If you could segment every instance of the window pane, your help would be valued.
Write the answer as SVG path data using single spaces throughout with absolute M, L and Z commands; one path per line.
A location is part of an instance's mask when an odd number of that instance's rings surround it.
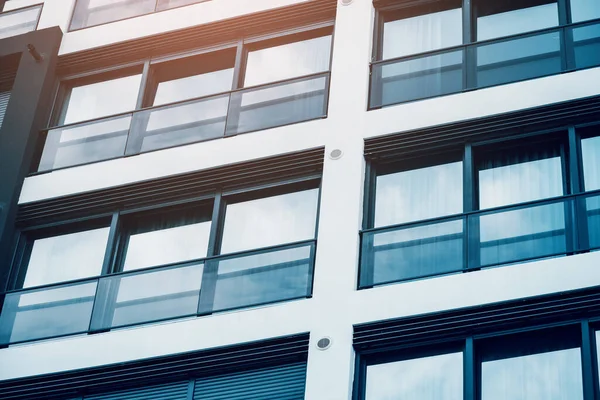
M 96 0 L 82 1 L 80 0 L 76 2 L 76 6 L 70 28 L 71 30 L 83 28 L 110 22 L 154 12 L 156 3 L 156 0 Z
M 99 161 L 123 156 L 131 123 L 131 115 L 118 117 L 54 129 L 48 131 L 38 171 L 43 171 Z
M 315 231 L 318 189 L 313 189 L 227 205 L 221 249 L 222 254 L 311 239 L 315 238 Z
M 324 76 L 319 77 L 285 82 L 255 89 L 249 89 L 232 93 L 229 105 L 229 113 L 227 121 L 227 134 L 232 135 L 319 118 L 326 115 L 326 98 L 328 78 Z
M 575 68 L 585 68 L 600 65 L 600 23 L 581 27 L 572 28 L 572 33 L 574 49 L 575 63 Z
M 583 399 L 582 378 L 580 348 L 545 352 L 483 362 L 481 368 L 482 372 L 482 400 L 531 399 L 566 400 L 572 400 Z
M 537 30 L 551 27 L 558 26 L 558 8 L 557 3 L 545 0 L 529 1 L 523 2 L 514 2 L 504 0 L 500 1 L 484 1 L 478 6 L 479 14 L 477 20 L 477 41 L 485 40 Z
M 387 64 L 377 64 L 373 66 L 371 98 L 371 107 L 376 107 L 425 98 L 439 96 L 459 92 L 463 89 L 463 51 L 459 50 Z
M 217 264 L 217 279 L 214 302 L 213 311 L 218 311 L 304 297 L 308 296 L 312 278 L 310 274 L 312 261 L 311 245 L 288 249 L 272 251 L 254 255 L 232 258 L 208 262 Z
M 202 74 L 175 79 L 169 81 L 159 82 L 156 95 L 154 102 L 154 106 L 165 104 L 182 100 L 200 97 L 221 92 L 230 91 L 233 78 L 233 69 L 227 69 L 218 71 L 209 72 Z
M 96 305 L 94 309 L 94 318 L 91 329 L 104 329 L 185 316 L 196 315 L 197 311 L 203 270 L 203 262 L 193 265 L 129 275 L 122 275 L 100 279 Z
M 464 239 L 463 230 L 464 223 L 462 218 L 457 220 L 439 223 L 433 223 L 425 225 L 375 233 L 365 233 L 363 237 L 363 248 L 361 266 L 361 286 L 367 286 L 456 271 L 460 271 L 463 267 L 463 243 Z
M 585 190 L 589 191 L 593 190 L 600 189 L 600 136 L 583 139 L 581 142 Z
M 463 196 L 462 161 L 440 165 L 377 176 L 376 189 L 375 220 L 375 227 L 390 225 L 448 215 L 463 213 Z
M 477 87 L 496 85 L 558 73 L 562 70 L 560 50 L 560 34 L 556 32 L 543 34 L 479 46 L 475 48 L 477 60 Z
M 571 8 L 572 21 L 577 22 L 599 18 L 600 18 L 600 2 L 597 0 L 570 0 Z
M 472 238 L 469 244 L 469 248 L 476 253 L 474 257 L 479 258 L 472 261 L 472 266 L 478 265 L 485 266 L 494 265 L 563 254 L 568 251 L 567 245 L 566 214 L 572 221 L 573 215 L 571 201 L 561 201 L 556 203 L 548 204 L 520 209 L 496 212 L 490 214 L 474 215 L 469 218 L 469 231 Z
M 462 8 L 457 8 L 424 15 L 390 21 L 384 23 L 383 34 L 383 59 L 387 59 L 439 49 L 462 44 Z
M 247 87 L 325 71 L 329 71 L 331 42 L 331 36 L 325 36 L 316 38 L 282 45 L 248 52 L 244 82 L 244 86 Z
M 97 281 L 35 291 L 11 293 L 7 294 L 4 303 L 0 317 L 0 343 L 16 342 L 84 332 L 88 330 L 96 289 Z
M 499 151 L 494 154 L 488 154 L 477 161 L 479 193 L 479 203 L 480 209 L 495 207 L 553 197 L 563 195 L 562 165 L 559 145 L 547 146 L 537 144 L 527 148 L 504 151 Z
M 165 265 L 173 263 L 197 259 L 206 257 L 211 224 L 209 216 L 203 215 L 194 210 L 188 210 L 177 214 L 155 215 L 142 216 L 130 222 L 129 233 L 125 258 L 122 270 L 127 271 L 154 266 Z
M 582 199 L 584 207 L 587 223 L 589 244 L 590 248 L 600 248 L 600 196 L 593 196 L 586 198 Z
M 225 132 L 226 119 L 229 102 L 229 95 L 214 97 L 167 106 L 163 108 L 140 111 L 134 114 L 134 121 L 132 125 L 132 132 L 127 143 L 127 155 L 154 150 L 206 140 L 223 137 Z
M 23 287 L 29 287 L 96 276 L 100 275 L 109 234 L 109 228 L 96 229 L 40 239 L 34 241 Z
M 141 80 L 141 74 L 137 74 L 120 78 L 74 87 L 70 90 L 70 94 L 63 124 L 67 124 L 96 118 L 133 110 L 135 109 Z
M 33 8 L 27 8 L 20 10 L 8 11 L 4 13 L 0 13 L 0 39 L 25 33 L 35 30 L 37 25 L 41 9 L 41 6 L 37 6 Z
M 448 354 L 368 366 L 366 374 L 366 400 L 463 400 L 463 357 L 462 353 Z

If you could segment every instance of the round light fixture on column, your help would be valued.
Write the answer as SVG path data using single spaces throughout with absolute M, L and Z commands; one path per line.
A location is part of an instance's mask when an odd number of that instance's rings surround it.
M 329 158 L 333 160 L 336 160 L 341 158 L 343 154 L 342 150 L 338 149 L 333 149 L 329 154 Z
M 353 1 L 354 0 L 340 0 L 341 4 L 344 6 L 350 5 Z
M 324 338 L 319 339 L 316 345 L 319 350 L 326 350 L 331 347 L 332 343 L 332 342 L 331 338 L 327 337 L 322 337 Z

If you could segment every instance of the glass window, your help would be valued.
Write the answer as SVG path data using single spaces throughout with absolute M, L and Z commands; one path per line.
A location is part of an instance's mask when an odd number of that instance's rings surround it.
M 209 210 L 187 210 L 176 213 L 153 215 L 143 215 L 126 222 L 126 247 L 122 270 L 127 271 L 154 266 L 164 265 L 202 258 L 206 257 L 211 223 L 211 215 Z
M 70 29 L 73 30 L 106 23 L 122 19 L 129 18 L 148 13 L 154 12 L 156 4 L 156 0 L 77 0 Z
M 478 177 L 479 195 L 479 208 L 483 209 L 564 195 L 560 144 L 531 143 L 518 148 L 500 149 L 496 148 L 475 158 Z
M 382 364 L 368 365 L 366 375 L 366 395 L 365 400 L 390 400 L 394 399 L 409 400 L 463 400 L 463 353 L 451 353 Z
M 563 337 L 562 328 L 556 332 L 541 332 L 536 335 L 513 335 L 490 341 L 480 348 L 481 356 L 481 400 L 533 399 L 574 400 L 583 399 L 583 394 L 581 360 L 581 350 L 578 343 L 570 337 Z
M 312 239 L 315 235 L 318 189 L 311 189 L 302 191 L 231 204 L 227 204 L 221 247 L 222 254 Z
M 600 18 L 600 2 L 597 0 L 570 0 L 571 10 L 572 22 L 577 22 L 599 18 Z
M 37 239 L 33 241 L 23 287 L 25 288 L 100 275 L 109 234 L 109 228 L 107 227 Z
M 38 22 L 42 7 L 43 6 L 36 6 L 32 7 L 19 9 L 2 13 L 0 6 L 0 39 L 25 33 L 35 30 Z
M 250 50 L 247 55 L 246 67 L 244 79 L 244 87 L 258 85 L 316 73 L 328 71 L 330 62 L 331 35 L 265 48 Z
M 208 0 L 157 0 L 157 2 L 156 11 L 160 11 L 172 8 L 179 7 L 196 3 L 199 3 Z
M 136 75 L 124 76 L 93 83 L 90 83 L 74 86 L 68 89 L 67 98 L 64 108 L 64 115 L 62 124 L 68 124 L 134 110 L 135 109 L 141 82 L 141 73 Z
M 477 15 L 477 41 L 490 39 L 532 31 L 551 27 L 558 26 L 558 6 L 556 1 L 540 0 L 528 0 L 516 2 L 507 0 L 497 1 L 486 1 L 478 1 L 476 5 Z
M 179 101 L 206 96 L 231 90 L 233 78 L 233 68 L 235 61 L 235 49 L 225 51 L 190 57 L 170 62 L 160 63 L 152 67 L 152 75 L 156 85 L 152 85 L 149 92 L 146 106 L 156 106 Z
M 375 216 L 375 227 L 390 225 L 454 214 L 463 213 L 463 178 L 462 161 L 426 167 L 384 175 L 377 176 L 376 187 Z
M 462 44 L 462 11 L 460 2 L 444 3 L 440 4 L 448 8 L 421 15 L 406 15 L 409 11 L 404 10 L 390 17 L 396 19 L 384 22 L 383 31 L 383 40 L 382 59 L 387 59 L 415 54 Z
M 581 140 L 583 168 L 585 190 L 589 191 L 593 190 L 600 189 L 600 136 L 586 138 Z

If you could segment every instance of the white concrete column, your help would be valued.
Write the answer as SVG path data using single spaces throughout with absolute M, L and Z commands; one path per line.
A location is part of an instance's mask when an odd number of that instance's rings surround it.
M 45 1 L 39 23 L 38 28 L 41 29 L 55 26 L 59 26 L 64 33 L 67 33 L 70 24 L 74 6 L 76 0 L 52 0 L 48 1 Z
M 367 103 L 373 8 L 371 0 L 355 0 L 349 5 L 338 3 L 334 38 L 328 120 L 335 129 L 327 132 L 320 209 L 320 214 L 313 295 L 313 316 L 307 375 L 306 400 L 347 400 L 351 398 L 354 355 L 352 348 L 352 325 L 347 306 L 356 289 L 359 248 L 359 231 L 362 219 L 362 199 L 364 176 L 364 125 Z M 323 351 L 316 348 L 317 341 L 325 335 L 332 339 L 332 347 Z M 338 159 L 329 156 L 339 150 L 342 154 Z

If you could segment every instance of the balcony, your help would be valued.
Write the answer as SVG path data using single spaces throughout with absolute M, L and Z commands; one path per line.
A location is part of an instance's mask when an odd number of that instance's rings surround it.
M 0 318 L 0 345 L 6 345 L 70 335 L 100 332 L 140 324 L 201 315 L 309 297 L 312 293 L 315 241 L 311 240 L 291 244 L 232 254 L 195 260 L 176 264 L 21 290 L 6 292 Z
M 133 155 L 155 150 L 226 137 L 326 117 L 329 80 L 330 73 L 326 72 L 194 99 L 79 123 L 52 128 L 43 132 L 44 146 L 37 172 L 41 172 Z
M 371 63 L 371 89 L 369 103 L 369 109 L 375 109 L 395 104 L 499 85 L 592 67 L 600 65 L 600 20 L 569 25 L 559 28 L 545 29 L 540 31 L 443 49 L 412 56 L 402 57 Z
M 36 30 L 42 9 L 42 5 L 37 5 L 33 6 L 0 13 L 0 39 L 22 34 Z
M 362 231 L 362 250 L 359 288 L 367 288 L 379 285 L 446 274 L 475 271 L 485 268 L 539 259 L 569 255 L 600 249 L 600 191 L 539 201 L 404 224 Z

